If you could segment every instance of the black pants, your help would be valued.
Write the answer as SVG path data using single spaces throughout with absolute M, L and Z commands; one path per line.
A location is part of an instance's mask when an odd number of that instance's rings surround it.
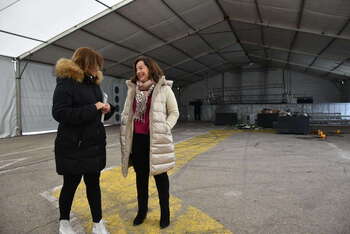
M 148 209 L 148 195 L 149 173 L 149 157 L 150 137 L 149 135 L 139 134 L 134 133 L 131 158 L 136 175 L 137 196 L 138 202 L 138 213 L 146 213 Z M 169 179 L 166 172 L 161 174 L 154 176 L 158 192 L 159 198 L 159 202 L 162 216 L 169 216 Z
M 87 197 L 89 204 L 91 213 L 93 218 L 93 222 L 98 222 L 102 219 L 101 202 L 101 192 L 99 183 L 100 173 L 96 174 L 72 175 L 64 175 L 62 180 L 64 180 L 62 189 L 60 194 L 59 201 L 60 216 L 60 220 L 64 219 L 69 220 L 70 212 L 75 192 L 81 180 L 83 175 L 86 188 Z

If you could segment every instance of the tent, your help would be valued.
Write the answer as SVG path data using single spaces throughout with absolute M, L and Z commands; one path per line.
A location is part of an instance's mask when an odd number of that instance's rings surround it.
M 50 99 L 54 85 L 52 67 L 59 57 L 69 57 L 77 47 L 88 46 L 100 51 L 105 58 L 104 73 L 108 79 L 104 86 L 112 98 L 114 88 L 118 86 L 123 91 L 123 82 L 132 75 L 132 63 L 137 56 L 144 55 L 152 57 L 159 63 L 169 79 L 176 81 L 175 89 L 181 90 L 190 85 L 227 72 L 241 72 L 252 67 L 261 70 L 275 68 L 294 71 L 334 83 L 343 85 L 350 77 L 350 2 L 342 0 L 296 0 L 152 0 L 102 1 L 98 0 L 62 1 L 7 0 L 0 4 L 0 54 L 7 56 L 0 59 L 5 85 L 1 86 L 1 92 L 6 93 L 5 97 L 0 103 L 2 111 L 0 115 L 0 137 L 11 136 L 25 132 L 55 130 L 56 124 L 50 116 Z M 16 73 L 11 72 L 15 67 Z

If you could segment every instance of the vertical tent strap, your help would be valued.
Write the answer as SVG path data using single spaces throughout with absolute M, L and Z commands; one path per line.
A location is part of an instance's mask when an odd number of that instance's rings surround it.
M 16 88 L 16 136 L 21 136 L 22 134 L 22 129 L 21 110 L 21 77 L 20 64 L 20 60 L 16 59 L 15 62 L 15 70 Z
M 21 60 L 17 59 L 15 59 L 15 69 L 16 89 L 16 136 L 21 136 L 22 134 L 22 114 L 21 95 L 21 79 L 24 72 L 29 62 L 29 61 L 26 62 L 22 70 L 21 69 Z

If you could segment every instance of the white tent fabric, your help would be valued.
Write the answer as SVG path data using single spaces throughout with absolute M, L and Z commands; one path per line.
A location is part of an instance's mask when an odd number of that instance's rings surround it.
M 56 131 L 58 123 L 54 120 L 51 113 L 52 105 L 52 98 L 56 82 L 56 78 L 53 72 L 53 66 L 35 63 L 29 63 L 26 68 L 22 76 L 21 90 L 22 110 L 21 117 L 22 115 L 22 130 L 24 135 Z M 125 88 L 123 88 L 125 80 L 117 79 L 107 76 L 105 76 L 100 88 L 108 95 L 110 103 L 114 105 L 124 103 L 124 98 Z M 115 97 L 114 90 L 117 85 L 120 91 L 119 94 L 120 98 L 119 103 L 115 103 Z M 115 124 L 119 122 L 113 116 L 110 120 L 105 122 L 105 124 Z
M 58 35 L 67 30 L 74 27 L 79 24 L 106 10 L 106 7 L 94 0 L 62 0 L 58 1 L 54 0 L 7 0 L 0 2 L 0 55 L 13 57 L 17 57 L 26 52 Z M 101 2 L 110 7 L 121 2 L 121 6 L 130 1 L 120 0 L 102 0 Z M 19 37 L 19 35 L 24 36 L 28 38 Z
M 1 95 L 0 102 L 0 138 L 15 136 L 16 134 L 16 88 L 15 79 L 14 64 L 12 63 L 10 58 L 0 56 L 0 62 L 1 80 L 0 91 Z

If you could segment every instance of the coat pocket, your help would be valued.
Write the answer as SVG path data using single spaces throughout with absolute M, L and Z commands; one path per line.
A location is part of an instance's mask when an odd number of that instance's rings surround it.
M 170 134 L 171 134 L 171 128 L 169 124 L 168 123 L 167 121 L 165 124 L 166 125 L 167 133 Z

